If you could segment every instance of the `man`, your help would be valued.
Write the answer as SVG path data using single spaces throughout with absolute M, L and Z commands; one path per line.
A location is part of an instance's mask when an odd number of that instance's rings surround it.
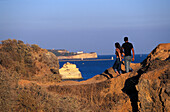
M 134 61 L 134 57 L 135 53 L 134 55 L 134 49 L 132 43 L 128 42 L 128 37 L 124 37 L 124 39 L 125 43 L 123 43 L 122 48 L 124 51 L 125 58 L 124 56 L 125 65 L 126 73 L 129 73 L 127 72 L 132 71 L 132 68 L 130 66 L 131 61 Z M 131 52 L 132 50 L 133 56 L 132 58 Z

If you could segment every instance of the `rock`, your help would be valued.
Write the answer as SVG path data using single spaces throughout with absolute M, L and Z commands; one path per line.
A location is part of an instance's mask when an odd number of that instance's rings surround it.
M 155 69 L 149 69 L 146 71 L 145 72 L 147 73 L 142 74 L 142 75 L 139 80 L 139 82 L 137 86 L 139 101 L 139 103 L 140 111 L 145 112 L 153 111 L 162 112 L 169 112 L 170 110 L 170 98 L 168 92 L 168 91 L 170 87 L 170 67 L 170 61 L 164 61 L 165 64 L 163 65 L 158 66 L 159 61 L 162 62 L 161 60 L 157 61 L 151 63 L 153 64 L 152 66 L 153 68 L 153 65 L 156 65 L 158 67 Z
M 139 103 L 139 110 L 142 112 L 156 112 L 154 111 L 161 112 L 169 112 L 170 110 L 170 98 L 169 94 L 170 82 L 170 59 L 169 61 L 170 53 L 170 43 L 165 43 L 167 44 L 159 44 L 148 56 L 142 63 L 143 64 L 143 68 L 142 68 L 144 73 L 140 77 L 138 85 L 136 86 L 138 91 Z
M 72 64 L 68 62 L 67 63 L 66 62 L 60 70 L 59 68 L 59 71 L 62 77 L 62 79 L 82 79 L 82 77 L 81 73 L 78 68 L 77 68 L 75 64 Z
M 170 43 L 162 43 L 164 44 L 160 44 L 154 49 L 152 51 L 142 63 L 144 65 L 146 65 L 153 60 L 157 59 L 161 60 L 165 60 L 170 58 Z

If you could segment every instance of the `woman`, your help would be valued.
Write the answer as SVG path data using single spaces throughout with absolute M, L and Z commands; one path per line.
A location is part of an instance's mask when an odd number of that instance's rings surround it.
M 116 49 L 114 50 L 116 50 L 115 55 L 116 53 L 116 60 L 113 66 L 114 71 L 116 72 L 118 76 L 122 74 L 121 68 L 122 58 L 122 54 L 123 52 L 119 43 L 117 41 L 115 44 Z

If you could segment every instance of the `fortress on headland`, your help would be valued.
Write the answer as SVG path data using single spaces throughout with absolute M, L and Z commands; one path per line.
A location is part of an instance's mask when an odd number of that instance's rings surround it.
M 94 53 L 86 53 L 78 54 L 70 56 L 58 56 L 58 59 L 84 59 L 93 58 L 97 58 L 97 53 L 93 52 Z
M 79 51 L 75 53 L 76 52 L 70 52 L 66 50 L 62 49 L 63 50 L 57 50 L 51 49 L 53 50 L 47 50 L 55 54 L 58 58 L 59 59 L 82 59 L 97 58 L 98 57 L 96 52 L 84 53 L 83 51 Z

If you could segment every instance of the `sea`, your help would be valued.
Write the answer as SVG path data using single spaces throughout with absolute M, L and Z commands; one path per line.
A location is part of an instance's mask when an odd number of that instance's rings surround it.
M 74 64 L 76 64 L 77 68 L 79 68 L 80 73 L 81 72 L 83 79 L 77 80 L 74 81 L 81 81 L 86 80 L 93 77 L 98 74 L 102 74 L 105 70 L 113 66 L 114 63 L 116 58 L 116 55 L 98 55 L 98 58 L 92 59 L 77 60 L 73 60 L 61 61 L 59 60 L 60 69 L 64 64 L 68 62 Z M 135 57 L 135 61 L 131 62 L 134 63 L 140 63 L 146 58 L 148 54 L 136 54 Z

